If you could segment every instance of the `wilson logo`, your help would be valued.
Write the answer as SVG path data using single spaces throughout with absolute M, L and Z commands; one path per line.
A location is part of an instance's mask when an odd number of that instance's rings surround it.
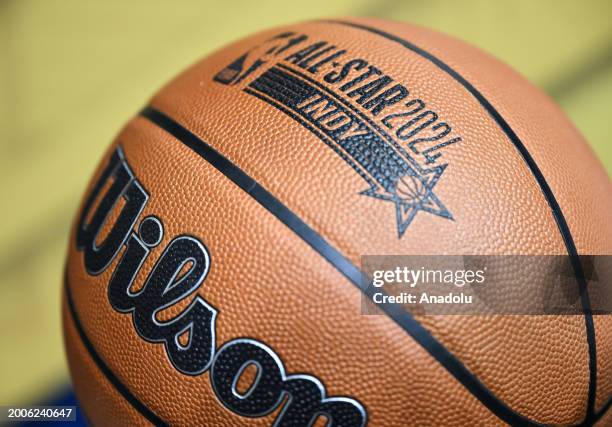
M 184 375 L 199 375 L 209 371 L 212 389 L 221 403 L 236 414 L 247 417 L 262 417 L 282 408 L 276 417 L 275 426 L 312 426 L 320 419 L 326 420 L 328 426 L 366 426 L 367 418 L 365 409 L 357 400 L 347 397 L 327 397 L 324 385 L 314 376 L 302 374 L 296 375 L 288 374 L 280 357 L 264 343 L 248 338 L 238 338 L 216 347 L 216 319 L 221 313 L 196 292 L 204 283 L 212 264 L 210 252 L 198 237 L 186 234 L 173 237 L 163 249 L 140 289 L 133 290 L 134 279 L 144 274 L 143 265 L 163 240 L 164 230 L 162 219 L 152 214 L 141 218 L 150 195 L 133 173 L 121 149 L 117 147 L 88 197 L 80 217 L 76 234 L 76 248 L 83 253 L 85 270 L 91 276 L 98 276 L 109 269 L 114 260 L 118 258 L 108 285 L 108 301 L 115 311 L 132 317 L 135 330 L 140 337 L 148 342 L 163 345 L 170 363 Z M 192 300 L 172 319 L 160 320 L 160 313 L 188 299 Z M 237 386 L 248 367 L 257 372 L 245 391 Z

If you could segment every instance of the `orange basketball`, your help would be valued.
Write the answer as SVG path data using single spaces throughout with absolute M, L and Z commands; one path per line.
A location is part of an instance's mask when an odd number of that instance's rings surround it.
M 549 98 L 508 67 L 475 48 L 447 36 L 408 24 L 361 18 L 303 23 L 265 31 L 234 43 L 201 60 L 161 90 L 125 127 L 106 153 L 88 188 L 71 234 L 65 280 L 63 315 L 67 354 L 76 391 L 86 416 L 95 425 L 326 426 L 612 425 L 612 316 L 591 311 L 579 255 L 612 255 L 612 186 L 603 168 L 576 129 Z M 414 315 L 400 305 L 383 306 L 383 315 L 362 315 L 362 297 L 372 297 L 362 280 L 361 255 L 562 255 L 570 258 L 582 298 L 581 312 L 573 315 Z

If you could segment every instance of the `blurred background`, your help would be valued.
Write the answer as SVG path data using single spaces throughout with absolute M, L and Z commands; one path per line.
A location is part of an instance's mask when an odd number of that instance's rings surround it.
M 0 405 L 70 401 L 69 381 L 63 353 L 60 318 L 60 286 L 69 226 L 84 188 L 102 153 L 124 123 L 139 110 L 162 84 L 199 58 L 233 40 L 266 27 L 326 16 L 376 16 L 420 24 L 457 36 L 492 53 L 515 68 L 556 99 L 586 137 L 612 176 L 612 2 L 608 0 L 569 1 L 411 0 L 310 0 L 306 2 L 272 1 L 164 1 L 0 0 L 0 197 Z

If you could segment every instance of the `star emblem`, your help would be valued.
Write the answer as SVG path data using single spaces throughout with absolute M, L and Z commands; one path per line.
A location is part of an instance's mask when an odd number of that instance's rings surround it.
M 447 165 L 443 165 L 419 173 L 414 168 L 410 167 L 405 175 L 400 176 L 384 187 L 377 184 L 372 185 L 372 187 L 360 193 L 367 196 L 395 203 L 398 237 L 402 237 L 406 230 L 420 211 L 439 216 L 451 220 L 455 220 L 450 212 L 433 192 L 434 188 Z

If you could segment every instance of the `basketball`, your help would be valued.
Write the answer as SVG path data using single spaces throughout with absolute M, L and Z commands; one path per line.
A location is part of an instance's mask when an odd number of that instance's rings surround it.
M 612 425 L 612 316 L 598 312 L 581 257 L 612 255 L 612 186 L 606 172 L 580 134 L 550 98 L 510 68 L 484 52 L 451 37 L 414 25 L 368 18 L 345 18 L 307 22 L 268 30 L 230 44 L 199 61 L 160 90 L 120 132 L 100 162 L 76 214 L 68 248 L 62 311 L 67 356 L 77 396 L 92 425 L 269 426 L 561 426 Z M 361 258 L 372 255 L 423 256 L 556 256 L 569 258 L 571 282 L 579 296 L 576 313 L 503 312 L 435 313 L 410 312 L 406 304 L 382 303 L 379 314 L 364 314 L 363 306 L 379 288 L 368 286 Z M 508 301 L 518 300 L 524 289 L 539 296 L 548 285 L 518 271 Z

